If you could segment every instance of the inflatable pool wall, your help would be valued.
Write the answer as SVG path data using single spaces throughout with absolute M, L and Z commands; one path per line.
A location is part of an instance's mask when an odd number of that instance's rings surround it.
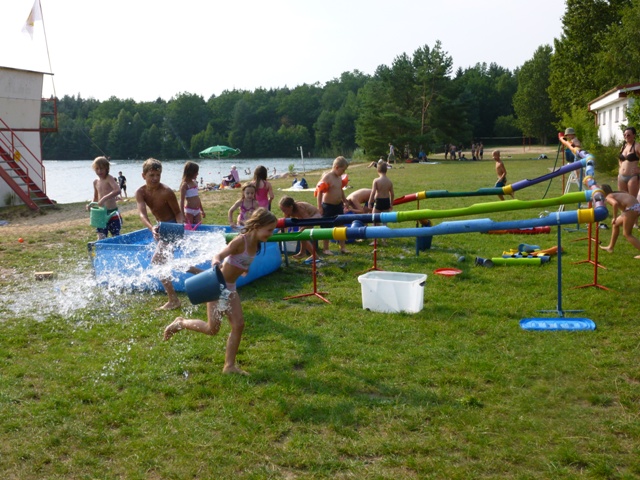
M 151 244 L 154 242 L 152 234 L 148 229 L 142 229 L 133 232 L 88 243 L 89 254 L 91 258 L 96 279 L 101 284 L 111 286 L 129 287 L 135 289 L 164 291 L 161 282 L 156 278 L 149 278 L 143 282 L 138 281 L 150 267 L 151 259 L 155 249 Z M 281 256 L 278 242 L 264 242 L 247 275 L 239 277 L 237 281 L 237 287 L 242 286 L 279 269 L 281 264 Z M 174 270 L 172 274 L 172 282 L 176 291 L 185 292 L 185 281 L 194 275 Z M 231 233 L 231 228 L 227 226 L 209 225 L 200 225 L 197 229 L 198 233 L 212 232 Z M 178 246 L 174 251 L 174 259 L 183 258 L 183 252 Z M 206 261 L 195 266 L 204 270 L 210 268 L 210 261 Z

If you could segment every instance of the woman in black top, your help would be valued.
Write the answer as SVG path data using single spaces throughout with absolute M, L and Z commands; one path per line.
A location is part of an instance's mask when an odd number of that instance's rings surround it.
M 628 127 L 624 132 L 625 143 L 620 151 L 619 158 L 618 191 L 626 192 L 637 198 L 640 185 L 640 170 L 638 162 L 640 158 L 640 143 L 635 143 L 636 131 L 634 127 Z

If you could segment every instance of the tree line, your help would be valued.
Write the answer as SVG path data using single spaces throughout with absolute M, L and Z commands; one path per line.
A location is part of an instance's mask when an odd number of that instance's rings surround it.
M 43 137 L 43 155 L 45 159 L 86 159 L 101 155 L 122 159 L 140 159 L 153 156 L 165 159 L 197 158 L 198 152 L 210 146 L 220 144 L 240 148 L 244 157 L 297 157 L 301 146 L 306 155 L 328 156 L 360 154 L 369 159 L 388 152 L 388 144 L 421 146 L 428 152 L 441 151 L 444 144 L 468 145 L 474 141 L 498 137 L 515 138 L 527 136 L 546 144 L 564 124 L 584 130 L 585 140 L 596 142 L 593 121 L 587 110 L 587 103 L 618 84 L 638 82 L 640 63 L 633 61 L 640 56 L 640 0 L 567 0 L 561 36 L 551 45 L 541 45 L 529 60 L 513 72 L 494 63 L 481 63 L 453 72 L 453 60 L 438 40 L 433 46 L 424 45 L 411 54 L 401 53 L 388 65 L 380 65 L 371 76 L 358 71 L 347 72 L 323 85 L 319 83 L 288 88 L 224 91 L 205 100 L 201 95 L 183 92 L 166 101 L 160 98 L 150 103 L 112 97 L 105 102 L 68 95 L 58 99 L 58 132 Z
M 153 102 L 137 102 L 131 99 L 123 100 L 113 97 L 103 102 L 78 96 L 65 96 L 57 100 L 58 132 L 47 136 L 43 142 L 44 159 L 85 159 L 105 154 L 113 158 L 145 158 L 151 156 L 167 159 L 197 158 L 199 152 L 210 146 L 220 144 L 240 148 L 244 157 L 296 157 L 301 146 L 306 155 L 321 156 L 352 155 L 357 148 L 372 155 L 384 154 L 388 143 L 420 145 L 433 149 L 446 143 L 469 143 L 474 137 L 519 136 L 521 131 L 514 127 L 511 99 L 517 87 L 514 73 L 495 65 L 479 64 L 451 75 L 451 61 L 438 44 L 432 49 L 423 46 L 411 58 L 404 54 L 398 57 L 391 66 L 380 66 L 373 76 L 357 71 L 347 72 L 325 84 L 302 85 L 290 88 L 225 91 L 206 100 L 200 95 L 184 92 L 166 101 L 160 98 Z

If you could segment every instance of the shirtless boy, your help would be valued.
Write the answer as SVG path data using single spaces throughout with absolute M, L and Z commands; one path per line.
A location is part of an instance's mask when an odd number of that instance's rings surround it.
M 353 213 L 367 213 L 371 212 L 371 208 L 369 208 L 369 200 L 372 190 L 368 188 L 362 188 L 364 189 L 359 189 L 353 192 L 347 196 L 347 210 Z
M 114 177 L 109 174 L 110 164 L 106 157 L 100 156 L 93 161 L 92 167 L 98 177 L 93 183 L 94 191 L 93 202 L 97 203 L 99 207 L 105 207 L 107 210 L 107 225 L 103 228 L 97 228 L 97 239 L 100 240 L 106 238 L 110 232 L 113 237 L 119 235 L 122 223 L 120 213 L 119 215 L 116 199 L 121 192 L 120 186 Z M 88 211 L 91 205 L 86 205 Z
M 383 162 L 377 165 L 378 178 L 373 180 L 371 192 L 368 204 L 372 209 L 372 213 L 377 213 L 388 212 L 392 210 L 394 197 L 393 182 L 386 176 L 387 168 L 387 164 Z M 375 246 L 376 242 L 375 241 L 371 244 Z M 382 242 L 386 244 L 386 239 Z
M 317 206 L 322 217 L 335 217 L 344 213 L 343 207 L 348 208 L 347 200 L 344 194 L 342 180 L 342 176 L 348 168 L 348 162 L 343 156 L 339 156 L 333 161 L 332 170 L 324 174 L 321 178 L 316 188 L 315 193 L 317 200 Z M 328 255 L 333 255 L 329 249 L 329 240 L 323 240 L 323 254 Z M 345 248 L 345 241 L 339 241 L 341 253 L 348 253 Z
M 165 222 L 184 223 L 184 219 L 174 191 L 160 182 L 162 170 L 162 163 L 154 158 L 150 158 L 143 163 L 142 177 L 146 183 L 136 191 L 136 200 L 140 218 L 142 222 L 153 234 L 154 238 L 158 243 L 151 262 L 155 264 L 165 264 L 172 253 L 172 245 L 160 239 L 157 225 L 151 223 L 148 216 L 147 208 L 148 206 L 157 222 Z M 168 302 L 157 310 L 170 310 L 178 308 L 181 303 L 169 278 L 161 278 L 160 280 L 168 296 Z
M 503 162 L 500 157 L 500 150 L 496 150 L 492 152 L 493 159 L 495 160 L 496 164 L 495 163 L 496 174 L 498 178 L 495 187 L 502 187 L 506 186 L 507 182 L 507 172 Z M 499 194 L 498 196 L 500 200 L 504 200 L 504 196 Z M 513 192 L 510 196 L 514 197 Z
M 372 206 L 372 212 L 375 213 L 390 212 L 392 208 L 394 197 L 393 183 L 387 176 L 387 163 L 379 163 L 377 167 L 378 176 L 379 177 L 373 180 L 370 196 L 368 201 L 368 205 Z
M 610 253 L 614 253 L 614 248 L 620 232 L 621 227 L 624 236 L 636 249 L 640 250 L 640 241 L 632 235 L 633 228 L 637 221 L 640 214 L 640 202 L 631 194 L 624 192 L 613 192 L 609 185 L 603 184 L 601 187 L 606 197 L 606 202 L 613 206 L 613 211 L 612 232 L 610 242 L 608 246 L 600 246 L 600 248 Z M 640 255 L 636 255 L 634 259 L 640 259 Z M 618 215 L 619 210 L 623 212 Z

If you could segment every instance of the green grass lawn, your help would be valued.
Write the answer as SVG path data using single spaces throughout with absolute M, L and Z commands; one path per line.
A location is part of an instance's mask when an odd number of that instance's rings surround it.
M 558 305 L 557 258 L 542 266 L 497 266 L 491 269 L 473 266 L 474 257 L 496 257 L 524 242 L 548 248 L 557 244 L 556 228 L 548 235 L 490 235 L 474 233 L 433 237 L 432 248 L 416 256 L 415 239 L 393 239 L 379 249 L 377 265 L 385 271 L 427 273 L 422 312 L 388 314 L 363 311 L 358 277 L 374 264 L 368 241 L 348 245 L 351 254 L 331 256 L 319 270 L 318 287 L 332 303 L 312 297 L 284 301 L 285 296 L 312 292 L 311 267 L 295 262 L 240 289 L 246 325 L 237 360 L 251 377 L 221 375 L 228 323 L 215 338 L 184 331 L 163 343 L 162 332 L 178 313 L 153 311 L 164 302 L 163 294 L 108 292 L 92 286 L 86 243 L 95 239 L 87 220 L 86 225 L 31 234 L 22 245 L 0 231 L 0 317 L 0 477 L 4 479 L 107 478 L 146 479 L 271 478 L 472 479 L 640 478 L 640 380 L 638 326 L 638 252 L 621 237 L 614 254 L 599 255 L 598 283 L 609 288 L 573 288 L 594 282 L 594 265 L 589 260 L 586 224 L 563 227 L 562 307 L 570 316 L 591 318 L 598 326 L 594 332 L 533 332 L 520 329 L 521 318 L 551 316 Z M 445 162 L 435 165 L 398 165 L 389 171 L 397 196 L 427 190 L 472 191 L 495 184 L 494 161 Z M 503 155 L 510 183 L 547 174 L 556 157 L 535 161 L 536 152 Z M 203 194 L 208 223 L 224 223 L 238 190 Z M 498 200 L 493 196 L 422 200 L 419 208 L 445 209 Z M 518 199 L 530 200 L 562 194 L 560 178 L 515 193 Z M 375 171 L 355 164 L 348 172 L 353 188 L 370 187 Z M 541 210 L 522 210 L 491 215 L 497 221 L 539 217 Z M 182 293 L 183 315 L 206 319 L 205 306 L 193 307 Z M 432 274 L 439 267 L 459 267 L 464 273 L 453 278 Z M 57 280 L 33 282 L 34 271 L 55 270 Z M 126 215 L 125 232 L 142 228 L 134 212 Z M 278 201 L 290 179 L 273 181 Z M 615 184 L 612 176 L 597 172 L 598 182 Z M 295 193 L 297 199 L 315 202 L 312 193 Z M 599 230 L 602 243 L 609 240 L 611 230 Z M 311 186 L 320 178 L 318 172 L 306 176 Z M 416 203 L 399 206 L 403 210 L 416 209 Z M 82 209 L 79 204 L 60 208 Z

